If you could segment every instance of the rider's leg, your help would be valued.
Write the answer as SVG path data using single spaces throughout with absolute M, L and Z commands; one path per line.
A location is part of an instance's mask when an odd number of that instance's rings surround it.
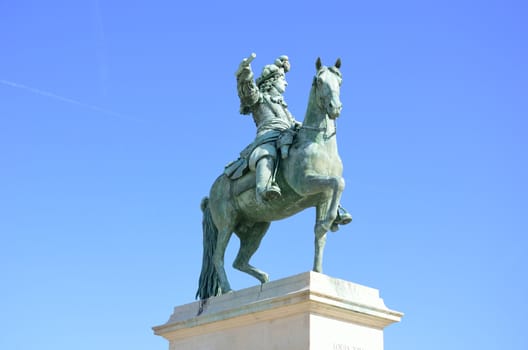
M 273 158 L 270 156 L 266 156 L 258 160 L 256 167 L 256 188 L 257 198 L 261 198 L 265 200 L 272 200 L 280 197 L 281 195 L 280 188 L 273 182 L 274 162 Z

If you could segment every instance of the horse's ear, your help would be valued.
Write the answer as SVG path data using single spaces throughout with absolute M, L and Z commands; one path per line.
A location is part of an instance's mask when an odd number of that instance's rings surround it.
M 339 57 L 336 61 L 335 66 L 336 68 L 340 69 L 341 65 L 341 60 Z
M 318 57 L 316 61 L 316 68 L 318 72 L 322 66 L 322 63 L 320 57 Z

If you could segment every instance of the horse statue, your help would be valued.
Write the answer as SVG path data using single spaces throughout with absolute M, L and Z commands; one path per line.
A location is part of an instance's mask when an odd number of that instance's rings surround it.
M 337 59 L 336 63 L 330 67 L 323 66 L 319 57 L 316 63 L 316 72 L 311 89 L 305 118 L 286 159 L 281 159 L 277 170 L 276 180 L 282 190 L 282 196 L 272 201 L 257 201 L 255 190 L 255 172 L 249 172 L 239 179 L 231 180 L 224 174 L 218 177 L 212 186 L 209 196 L 202 200 L 204 249 L 202 268 L 196 297 L 202 300 L 229 292 L 231 288 L 224 267 L 224 255 L 232 233 L 236 234 L 240 240 L 240 248 L 233 264 L 234 268 L 247 273 L 264 283 L 269 281 L 268 274 L 251 265 L 249 261 L 258 248 L 272 221 L 282 220 L 310 207 L 316 207 L 315 236 L 315 248 L 313 271 L 322 272 L 322 262 L 327 233 L 336 219 L 341 196 L 346 183 L 342 177 L 343 166 L 338 151 L 336 139 L 336 119 L 340 114 L 342 107 L 339 96 L 342 77 L 340 72 L 341 60 Z

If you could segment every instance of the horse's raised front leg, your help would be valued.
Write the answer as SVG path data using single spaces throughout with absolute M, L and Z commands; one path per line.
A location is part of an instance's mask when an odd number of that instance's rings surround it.
M 316 226 L 316 232 L 323 230 L 327 232 L 330 228 L 336 217 L 338 208 L 343 190 L 345 186 L 345 182 L 342 177 L 334 176 L 308 175 L 299 182 L 297 192 L 302 195 L 305 196 L 321 193 L 326 193 L 329 195 L 324 199 L 325 203 L 318 204 L 318 210 Z
M 224 258 L 226 249 L 229 241 L 232 234 L 231 230 L 227 229 L 218 229 L 217 244 L 213 256 L 213 262 L 217 273 L 222 294 L 232 291 L 224 268 Z
M 326 234 L 330 229 L 332 224 L 337 216 L 337 212 L 341 196 L 345 186 L 344 178 L 335 176 L 309 175 L 304 178 L 298 183 L 300 192 L 304 196 L 322 193 L 322 197 L 321 201 L 316 207 L 316 221 L 314 229 L 315 239 L 315 247 L 313 271 L 322 273 L 322 264 L 324 247 L 326 242 Z

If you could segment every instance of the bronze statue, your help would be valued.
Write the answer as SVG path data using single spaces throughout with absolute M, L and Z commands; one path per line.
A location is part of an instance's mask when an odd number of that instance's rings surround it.
M 337 148 L 335 119 L 340 115 L 342 107 L 339 96 L 342 79 L 339 59 L 330 67 L 323 66 L 319 58 L 316 62 L 316 72 L 311 89 L 305 118 L 302 125 L 290 114 L 282 97 L 286 85 L 285 74 L 291 68 L 287 56 L 281 56 L 271 65 L 265 66 L 260 77 L 254 82 L 250 64 L 255 54 L 241 62 L 236 74 L 242 114 L 252 114 L 257 126 L 256 140 L 244 150 L 238 160 L 229 164 L 222 175 L 213 184 L 209 197 L 202 199 L 204 243 L 204 253 L 197 297 L 204 299 L 231 291 L 224 267 L 224 254 L 231 235 L 235 233 L 240 239 L 240 249 L 232 266 L 253 276 L 263 284 L 270 279 L 267 274 L 249 264 L 250 259 L 257 249 L 271 222 L 291 216 L 309 207 L 316 207 L 314 271 L 322 273 L 322 260 L 327 231 L 336 231 L 339 225 L 348 224 L 353 219 L 339 204 L 345 184 L 342 174 L 342 164 Z
M 256 190 L 257 200 L 272 200 L 281 196 L 281 192 L 274 178 L 274 173 L 278 152 L 284 160 L 288 155 L 288 150 L 293 141 L 296 130 L 300 125 L 294 118 L 288 110 L 283 95 L 287 85 L 285 74 L 291 67 L 287 56 L 281 56 L 272 64 L 265 66 L 260 76 L 255 83 L 250 64 L 255 56 L 253 53 L 249 58 L 242 61 L 236 73 L 238 94 L 240 99 L 240 112 L 245 115 L 252 114 L 257 130 L 256 138 L 252 144 L 245 149 L 246 153 L 241 157 L 247 161 L 248 169 L 256 172 Z M 237 179 L 236 175 L 230 178 Z

